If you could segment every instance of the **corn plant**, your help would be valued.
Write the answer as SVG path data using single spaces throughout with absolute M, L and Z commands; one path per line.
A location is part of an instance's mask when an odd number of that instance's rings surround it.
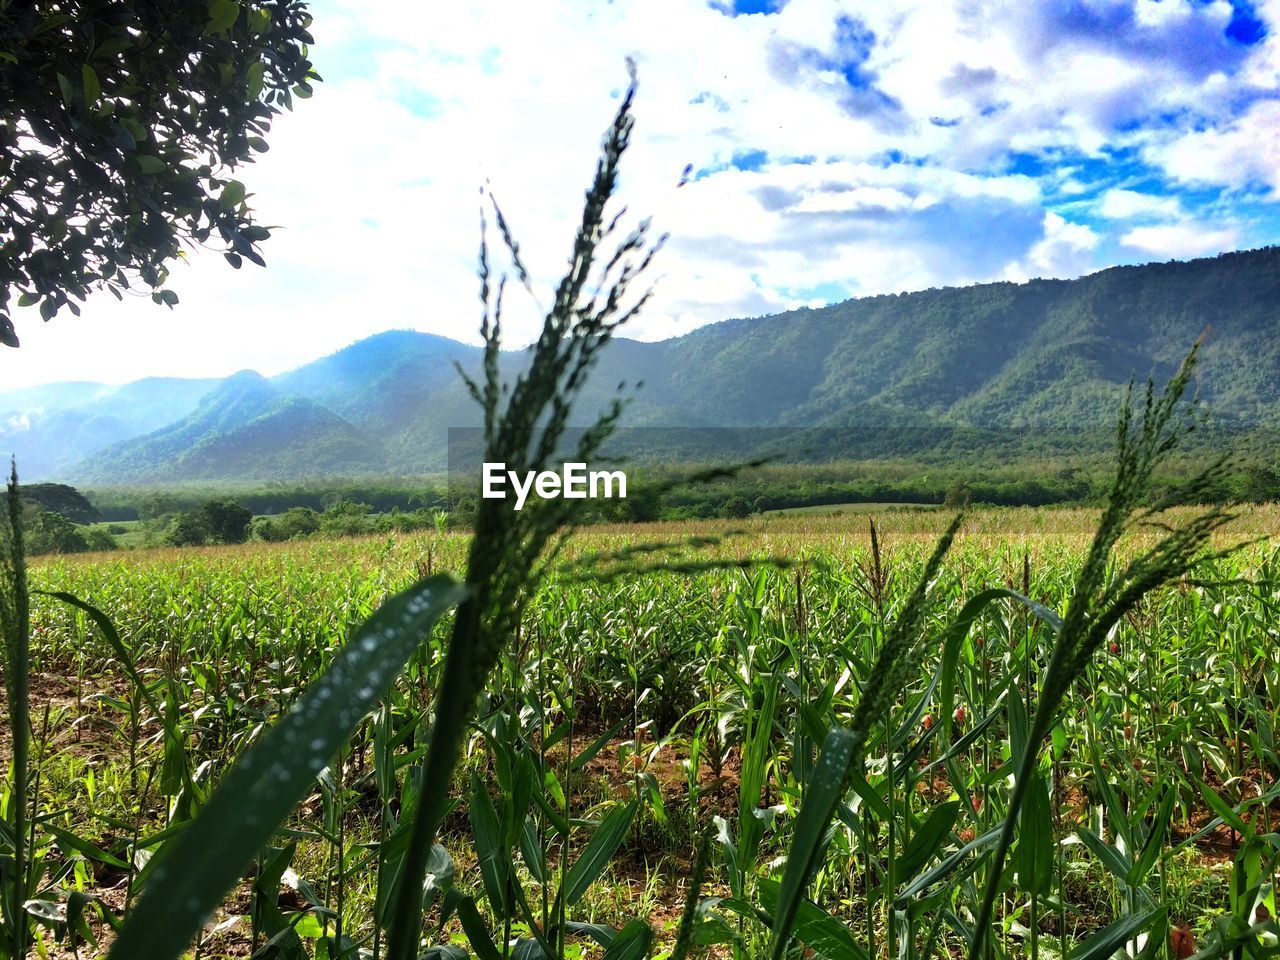
M 30 919 L 25 906 L 39 880 L 28 823 L 30 741 L 29 691 L 30 599 L 22 537 L 22 509 L 15 463 L 7 486 L 6 511 L 0 539 L 0 623 L 4 636 L 4 670 L 9 729 L 12 739 L 12 759 L 8 790 L 5 797 L 5 831 L 0 840 L 0 893 L 5 935 L 3 956 L 14 958 L 25 957 L 30 940 Z
M 374 707 L 434 621 L 455 603 L 459 604 L 443 669 L 420 789 L 415 792 L 403 859 L 394 865 L 395 883 L 387 916 L 389 960 L 412 960 L 419 952 L 424 885 L 468 720 L 477 698 L 520 621 L 523 604 L 544 569 L 547 546 L 576 518 L 567 500 L 541 501 L 520 512 L 496 501 L 482 499 L 469 552 L 465 588 L 446 577 L 431 577 L 384 604 L 281 720 L 241 756 L 187 828 L 162 851 L 144 893 L 112 946 L 112 957 L 176 957 L 198 931 L 204 919 Z M 657 246 L 648 244 L 646 222 L 622 240 L 600 269 L 598 248 L 618 228 L 618 217 L 606 222 L 606 211 L 632 128 L 633 81 L 607 134 L 593 185 L 589 191 L 568 272 L 558 287 L 527 370 L 508 389 L 500 380 L 498 365 L 505 278 L 491 291 L 487 244 L 481 247 L 482 328 L 485 343 L 484 382 L 467 382 L 484 411 L 486 459 L 522 471 L 543 469 L 555 454 L 592 363 L 617 329 L 642 307 L 648 294 L 629 299 L 628 287 L 645 270 Z M 617 399 L 577 443 L 577 460 L 589 460 L 612 430 L 623 405 Z M 519 279 L 528 287 L 529 277 L 501 210 L 493 204 L 497 223 Z M 577 884 L 564 894 L 566 901 L 578 892 Z

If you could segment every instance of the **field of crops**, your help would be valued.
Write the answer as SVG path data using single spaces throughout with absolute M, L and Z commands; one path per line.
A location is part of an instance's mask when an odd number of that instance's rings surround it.
M 924 651 L 865 745 L 865 764 L 834 791 L 825 785 L 819 752 L 830 731 L 848 724 L 948 516 L 920 511 L 882 514 L 874 553 L 866 517 L 775 517 L 731 525 L 596 528 L 577 535 L 529 603 L 471 724 L 427 875 L 423 956 L 768 956 L 779 898 L 795 899 L 794 933 L 781 955 L 831 958 L 952 956 L 966 952 L 987 884 L 997 891 L 991 946 L 997 955 L 1057 957 L 1270 955 L 1274 948 L 1278 752 L 1280 509 L 1258 508 L 1218 535 L 1219 544 L 1263 538 L 1149 598 L 1119 622 L 1069 692 L 1040 756 L 1004 868 L 992 878 L 992 855 L 1011 795 L 1011 761 L 1023 753 L 1053 644 L 1052 611 L 1062 612 L 1097 517 L 1088 511 L 974 511 L 942 566 L 920 626 Z M 48 595 L 34 598 L 32 639 L 32 839 L 38 866 L 28 905 L 48 954 L 91 956 L 150 881 L 150 855 L 191 821 L 234 759 L 326 669 L 353 630 L 388 596 L 428 573 L 465 569 L 465 535 L 427 535 L 49 560 L 31 570 L 33 587 L 87 599 L 110 618 L 131 664 L 89 615 Z M 447 621 L 420 648 L 203 929 L 197 956 L 384 957 L 386 921 L 442 676 Z M 1048 609 L 1003 598 L 984 607 L 966 633 L 947 632 L 967 601 L 989 587 L 1010 587 Z M 814 834 L 799 809 L 821 790 L 831 793 L 832 815 Z M 802 899 L 787 893 L 786 864 L 804 854 L 813 860 Z M 718 541 L 651 555 L 634 547 L 691 535 Z M 615 580 L 603 555 L 647 558 Z M 1121 543 L 1121 557 L 1144 545 L 1141 533 Z

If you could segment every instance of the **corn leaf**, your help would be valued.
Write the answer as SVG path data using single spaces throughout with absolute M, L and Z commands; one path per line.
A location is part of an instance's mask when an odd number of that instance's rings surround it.
M 143 957 L 153 960 L 176 960 L 208 916 L 371 709 L 435 623 L 466 595 L 466 588 L 446 574 L 419 583 L 386 602 L 354 635 L 324 674 L 295 703 L 288 713 L 239 758 L 203 807 L 194 823 L 158 854 L 159 861 L 141 898 L 129 915 L 108 955 L 115 960 Z

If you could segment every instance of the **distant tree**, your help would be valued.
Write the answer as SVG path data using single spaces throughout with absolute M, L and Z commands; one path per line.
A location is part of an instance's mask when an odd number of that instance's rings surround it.
M 231 544 L 243 543 L 248 539 L 249 529 L 253 516 L 252 512 L 234 501 L 228 500 L 211 500 L 202 506 L 200 514 L 212 539 L 222 543 Z
M 747 517 L 751 514 L 751 505 L 743 496 L 735 494 L 725 499 L 720 508 L 721 517 L 729 519 L 741 519 Z
M 958 509 L 968 506 L 973 498 L 972 491 L 968 485 L 962 482 L 955 482 L 950 485 L 945 492 L 943 506 L 949 509 Z
M 447 523 L 450 530 L 467 529 L 473 525 L 479 508 L 479 499 L 473 495 L 463 494 L 455 494 L 450 496 L 447 509 Z
M 77 553 L 86 552 L 91 548 L 83 529 L 61 515 L 45 510 L 36 508 L 30 511 L 24 522 L 24 530 L 27 552 L 33 555 Z
M 175 514 L 180 510 L 180 502 L 172 495 L 160 493 L 146 495 L 137 505 L 137 514 L 140 520 L 154 520 Z
M 320 528 L 319 516 L 315 511 L 305 507 L 294 507 L 287 510 L 275 520 L 283 535 L 282 539 L 297 539 L 315 534 Z
M 370 531 L 369 515 L 373 510 L 369 504 L 356 502 L 348 499 L 340 499 L 331 505 L 319 519 L 320 527 L 325 533 L 333 535 L 356 535 Z
M 628 495 L 624 498 L 594 500 L 593 505 L 603 521 L 616 523 L 643 522 L 656 520 L 660 514 L 661 498 L 657 488 L 636 483 L 629 486 Z
M 320 515 L 309 507 L 290 507 L 281 515 L 274 517 L 260 517 L 253 525 L 253 535 L 260 540 L 265 540 L 269 543 L 278 543 L 283 540 L 299 540 L 308 536 L 320 529 Z
M 91 502 L 72 486 L 56 483 L 37 483 L 22 486 L 22 496 L 25 501 L 38 504 L 46 510 L 63 516 L 75 523 L 88 524 L 99 522 L 102 518 Z
M 1250 502 L 1261 503 L 1280 500 L 1280 471 L 1268 463 L 1256 462 L 1244 466 L 1239 481 L 1242 499 Z
M 181 513 L 175 519 L 166 536 L 166 542 L 174 546 L 196 546 L 208 544 L 213 539 L 202 511 Z
M 250 535 L 251 539 L 270 543 L 281 542 L 286 539 L 281 533 L 275 518 L 267 517 L 259 517 L 252 521 L 250 528 Z
M 108 530 L 98 528 L 86 530 L 84 534 L 88 550 L 103 552 L 118 549 L 118 543 Z
M 13 293 L 19 306 L 38 305 L 46 321 L 66 305 L 76 315 L 89 290 L 105 287 L 120 298 L 135 280 L 150 289 L 153 301 L 173 307 L 178 295 L 164 288 L 170 261 L 181 255 L 181 245 L 206 245 L 214 238 L 234 268 L 244 259 L 263 264 L 255 245 L 269 236 L 268 229 L 253 222 L 243 184 L 228 174 L 268 147 L 263 137 L 279 110 L 292 107 L 292 96 L 309 97 L 314 74 L 308 56 L 310 15 L 299 0 L 211 0 L 207 3 L 155 3 L 138 0 L 30 0 L 0 3 L 0 298 L 0 342 L 15 348 L 19 343 L 8 309 Z

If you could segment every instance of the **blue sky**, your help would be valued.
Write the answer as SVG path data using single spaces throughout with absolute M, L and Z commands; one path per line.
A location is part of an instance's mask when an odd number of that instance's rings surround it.
M 630 332 L 648 340 L 683 333 L 702 323 L 881 293 L 1000 280 L 1077 276 L 1109 265 L 1195 257 L 1280 242 L 1280 0 L 897 0 L 892 4 L 822 0 L 635 0 L 429 5 L 403 0 L 313 2 L 317 94 L 277 122 L 268 155 L 243 175 L 264 222 L 282 227 L 264 248 L 269 268 L 230 271 L 218 256 L 197 252 L 173 271 L 178 310 L 97 296 L 79 319 L 62 315 L 46 326 L 25 310 L 15 317 L 24 348 L 0 353 L 0 388 L 59 379 L 122 381 L 146 375 L 222 375 L 246 367 L 277 373 L 385 328 L 409 327 L 475 340 L 478 188 L 487 181 L 504 205 L 546 300 L 565 258 L 597 145 L 626 80 L 625 57 L 635 57 L 641 75 L 634 146 L 624 165 L 622 200 L 671 235 L 654 301 Z M 537 329 L 538 299 L 513 304 L 508 331 L 515 346 Z

